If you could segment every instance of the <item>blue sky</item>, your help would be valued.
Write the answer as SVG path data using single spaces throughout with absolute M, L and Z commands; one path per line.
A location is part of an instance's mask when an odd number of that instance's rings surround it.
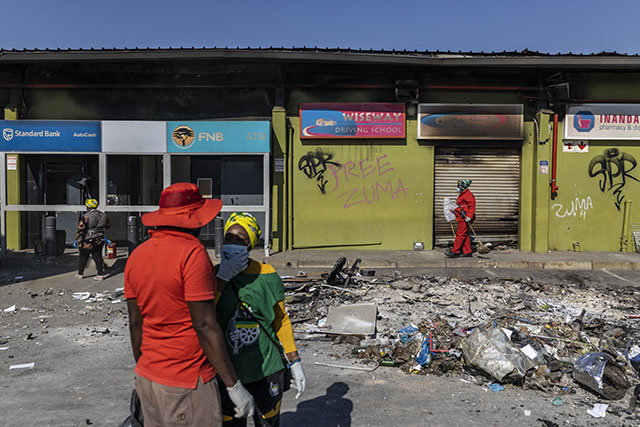
M 530 49 L 554 53 L 587 53 L 605 51 L 640 54 L 640 0 L 582 0 L 541 0 L 534 2 L 519 0 L 421 0 L 320 1 L 238 0 L 221 1 L 207 0 L 19 0 L 3 5 L 0 14 L 0 48 L 89 48 L 225 46 L 233 47 L 306 46 L 378 49 L 493 51 Z

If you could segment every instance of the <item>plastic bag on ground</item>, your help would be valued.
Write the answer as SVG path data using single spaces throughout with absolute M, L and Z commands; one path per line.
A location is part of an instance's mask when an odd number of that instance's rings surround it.
M 466 363 L 482 370 L 490 375 L 497 380 L 501 381 L 508 376 L 512 379 L 522 379 L 531 366 L 527 358 L 518 348 L 514 346 L 501 329 L 497 327 L 477 327 L 469 336 L 463 340 L 461 346 Z
M 607 399 L 616 400 L 623 398 L 629 386 L 628 380 L 623 369 L 615 363 L 613 357 L 606 353 L 588 353 L 578 359 L 574 366 L 573 377 L 579 383 Z

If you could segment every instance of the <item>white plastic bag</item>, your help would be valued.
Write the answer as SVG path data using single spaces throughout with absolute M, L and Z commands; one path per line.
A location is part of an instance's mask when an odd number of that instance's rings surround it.
M 447 197 L 444 197 L 443 206 L 443 210 L 445 218 L 448 222 L 454 221 L 456 220 L 454 212 L 457 207 L 457 202 Z

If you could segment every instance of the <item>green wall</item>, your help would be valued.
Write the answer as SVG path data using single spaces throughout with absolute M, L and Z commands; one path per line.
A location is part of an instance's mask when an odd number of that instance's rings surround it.
M 640 167 L 634 165 L 640 158 L 640 147 L 637 142 L 627 141 L 589 141 L 588 153 L 563 153 L 559 146 L 557 173 L 558 197 L 550 202 L 549 221 L 549 250 L 570 251 L 625 251 L 633 249 L 633 242 L 623 246 L 621 242 L 623 232 L 628 233 L 631 227 L 623 228 L 625 201 L 630 201 L 630 223 L 640 225 Z
M 328 140 L 299 140 L 299 119 L 291 116 L 290 121 L 293 128 L 292 172 L 293 198 L 293 249 L 317 247 L 346 247 L 395 250 L 411 250 L 414 242 L 423 242 L 426 249 L 430 249 L 433 244 L 434 149 L 432 145 L 419 143 L 416 138 L 417 125 L 415 120 L 406 120 L 407 140 L 343 140 L 335 142 Z

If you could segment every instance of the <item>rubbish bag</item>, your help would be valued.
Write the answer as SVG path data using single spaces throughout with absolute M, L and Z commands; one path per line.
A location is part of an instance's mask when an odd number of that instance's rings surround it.
M 479 327 L 473 330 L 471 334 L 464 339 L 461 346 L 466 364 L 476 367 L 484 371 L 500 382 L 508 376 L 513 380 L 519 380 L 523 378 L 528 370 L 532 367 L 526 356 L 516 347 L 511 342 L 501 328 L 493 326 L 488 328 L 484 327 Z
M 444 197 L 443 206 L 443 211 L 445 218 L 447 222 L 455 221 L 456 220 L 454 212 L 457 207 L 457 202 L 454 200 L 449 199 L 448 197 Z
M 130 407 L 130 415 L 121 423 L 119 427 L 144 427 L 144 419 L 140 400 L 136 390 L 134 389 L 131 396 Z
M 578 359 L 575 364 L 573 372 L 573 378 L 579 383 L 607 399 L 614 400 L 622 399 L 630 385 L 623 369 L 615 363 L 614 358 L 606 353 L 588 353 Z

